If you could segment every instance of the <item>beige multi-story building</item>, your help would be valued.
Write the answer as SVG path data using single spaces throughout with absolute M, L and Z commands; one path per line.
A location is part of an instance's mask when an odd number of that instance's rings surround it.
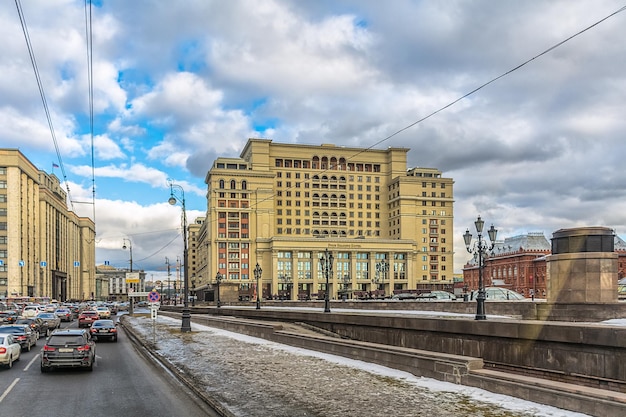
M 0 149 L 0 297 L 48 297 L 61 300 L 90 298 L 95 290 L 95 225 L 91 219 L 78 216 L 67 208 L 67 195 L 56 176 L 38 169 L 17 149 Z
M 240 294 L 253 294 L 256 287 L 255 269 L 257 262 L 262 270 L 260 282 L 263 297 L 278 296 L 290 299 L 321 298 L 328 289 L 331 298 L 379 296 L 405 291 L 453 285 L 453 180 L 442 176 L 441 170 L 429 168 L 407 168 L 407 148 L 391 148 L 383 150 L 326 145 L 317 146 L 275 143 L 265 139 L 249 139 L 239 158 L 217 158 L 208 172 L 205 181 L 208 187 L 206 217 L 192 236 L 197 254 L 197 265 L 193 271 L 196 288 L 213 288 L 218 272 L 223 284 L 239 286 Z M 322 260 L 331 253 L 334 259 L 327 289 Z

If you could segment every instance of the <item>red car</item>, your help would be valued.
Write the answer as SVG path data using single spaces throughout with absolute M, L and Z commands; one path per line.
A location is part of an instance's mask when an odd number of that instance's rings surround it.
M 90 327 L 92 323 L 100 318 L 98 312 L 96 311 L 84 311 L 79 315 L 78 320 L 78 326 L 79 328 L 86 327 Z

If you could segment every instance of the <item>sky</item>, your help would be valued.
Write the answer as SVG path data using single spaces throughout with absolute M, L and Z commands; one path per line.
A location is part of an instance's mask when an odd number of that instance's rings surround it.
M 189 0 L 182 2 L 138 0 L 97 0 L 86 13 L 85 1 L 69 0 L 0 1 L 0 148 L 17 148 L 38 167 L 58 176 L 69 193 L 72 210 L 96 220 L 96 263 L 127 268 L 132 245 L 134 269 L 146 269 L 155 279 L 164 274 L 166 257 L 173 264 L 182 257 L 181 214 L 184 199 L 188 223 L 206 212 L 206 174 L 216 157 L 238 157 L 248 138 L 267 138 L 276 142 L 315 145 L 324 143 L 380 149 L 408 147 L 408 167 L 431 167 L 454 179 L 455 273 L 470 258 L 460 237 L 479 215 L 499 230 L 498 239 L 542 231 L 548 240 L 557 229 L 585 226 L 610 227 L 623 238 L 626 234 L 626 189 L 621 181 L 622 163 L 626 151 L 624 105 L 626 94 L 626 14 L 623 1 L 567 0 L 512 1 L 324 0 L 311 1 L 281 0 Z M 42 101 L 21 21 L 25 23 L 46 104 Z M 169 180 L 174 184 L 179 204 L 169 205 Z M 91 15 L 91 42 L 87 36 L 86 15 Z

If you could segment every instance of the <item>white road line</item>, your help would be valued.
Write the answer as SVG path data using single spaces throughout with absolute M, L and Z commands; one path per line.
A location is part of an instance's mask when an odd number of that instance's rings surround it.
M 4 392 L 0 397 L 0 403 L 2 403 L 2 402 L 7 395 L 8 395 L 15 385 L 19 382 L 20 378 L 16 378 L 11 384 Z
M 28 371 L 28 370 L 33 363 L 39 358 L 39 354 L 38 354 L 34 356 L 24 369 L 24 371 Z

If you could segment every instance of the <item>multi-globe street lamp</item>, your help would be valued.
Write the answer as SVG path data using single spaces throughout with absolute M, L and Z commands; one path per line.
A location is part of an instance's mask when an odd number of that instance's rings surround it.
M 376 271 L 378 276 L 380 274 L 381 278 L 382 276 L 382 280 L 383 284 L 385 282 L 387 278 L 387 274 L 389 270 L 389 263 L 384 259 L 383 258 L 380 262 L 376 263 Z M 390 296 L 394 295 L 390 293 L 393 293 L 391 286 L 391 281 L 389 281 L 389 288 Z
M 484 222 L 479 215 L 477 219 L 474 223 L 478 235 L 472 245 L 472 239 L 473 237 L 468 228 L 463 236 L 465 245 L 468 252 L 478 256 L 478 269 L 479 273 L 478 290 L 478 294 L 476 298 L 477 304 L 477 308 L 475 320 L 486 320 L 485 307 L 485 301 L 486 297 L 483 278 L 484 268 L 484 259 L 489 251 L 493 249 L 495 245 L 497 234 L 497 228 L 496 230 L 492 224 L 488 231 L 489 243 L 484 239 L 482 234 L 484 225 Z
M 260 266 L 257 261 L 256 266 L 254 270 L 254 274 L 256 281 L 256 291 L 257 295 L 256 304 L 256 310 L 261 309 L 259 280 L 260 280 L 262 274 L 262 270 Z
M 217 308 L 220 308 L 221 306 L 220 295 L 220 283 L 223 278 L 222 274 L 218 271 L 215 278 L 216 279 L 217 291 L 217 300 L 216 304 Z
M 320 264 L 326 280 L 324 312 L 329 314 L 330 310 L 329 285 L 329 280 L 332 276 L 333 262 L 334 258 L 331 252 L 327 248 L 320 260 Z
M 170 189 L 170 197 L 168 201 L 170 205 L 174 205 L 180 201 L 182 208 L 183 243 L 184 247 L 183 259 L 184 265 L 184 292 L 183 290 L 184 300 L 182 313 L 181 332 L 187 332 L 191 331 L 191 318 L 188 302 L 188 254 L 187 231 L 187 221 L 185 201 L 184 190 L 181 186 L 174 183 L 170 179 L 169 183 Z M 176 194 L 174 190 L 178 191 L 179 195 Z

